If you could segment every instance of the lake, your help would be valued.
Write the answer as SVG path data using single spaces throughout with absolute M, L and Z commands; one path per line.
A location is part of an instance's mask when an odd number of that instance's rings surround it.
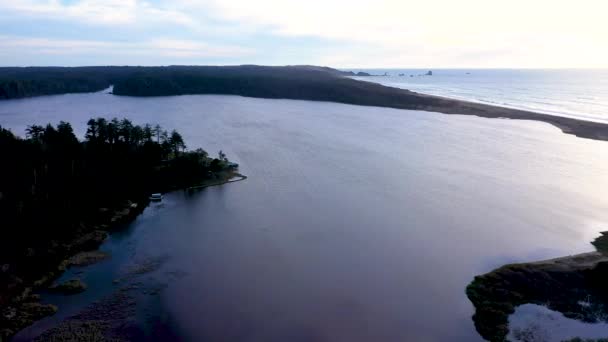
M 111 253 L 112 258 L 82 270 L 72 270 L 62 278 L 81 277 L 90 287 L 86 292 L 68 297 L 45 295 L 42 299 L 60 305 L 60 312 L 24 331 L 19 338 L 28 339 L 128 283 L 137 285 L 135 325 L 142 328 L 142 339 L 169 337 L 198 341 L 481 341 L 472 322 L 473 307 L 463 292 L 473 277 L 509 262 L 524 262 L 593 250 L 589 243 L 601 230 L 608 230 L 608 143 L 577 138 L 544 123 L 495 119 L 318 102 L 256 99 L 231 96 L 184 96 L 153 98 L 120 97 L 103 93 L 71 94 L 0 102 L 0 125 L 22 136 L 27 125 L 69 120 L 81 138 L 90 116 L 126 117 L 139 124 L 150 122 L 181 132 L 189 148 L 203 147 L 213 155 L 222 149 L 249 179 L 188 194 L 181 191 L 168 194 L 160 205 L 152 205 L 125 230 L 112 236 L 101 248 Z M 151 271 L 114 283 L 137 263 L 152 263 Z

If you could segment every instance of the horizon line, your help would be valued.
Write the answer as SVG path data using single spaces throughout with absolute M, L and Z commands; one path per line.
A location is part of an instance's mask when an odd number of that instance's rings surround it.
M 126 64 L 101 64 L 93 65 L 89 64 L 77 65 L 1 65 L 0 68 L 70 68 L 93 67 L 168 67 L 177 66 L 200 67 L 212 66 L 219 67 L 244 66 L 278 67 L 299 66 L 303 66 L 326 67 L 341 70 L 351 69 L 358 70 L 397 70 L 401 69 L 406 70 L 608 70 L 608 67 L 582 67 L 578 66 L 574 67 L 541 67 L 543 66 L 527 67 L 504 66 L 496 67 L 464 67 L 460 66 L 456 67 L 447 66 L 431 67 L 401 67 L 357 66 L 335 66 L 311 64 L 267 64 L 244 63 L 240 64 L 168 64 L 148 65 Z

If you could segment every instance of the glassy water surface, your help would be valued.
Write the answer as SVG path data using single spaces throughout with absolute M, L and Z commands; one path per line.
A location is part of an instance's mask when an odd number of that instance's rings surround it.
M 78 135 L 83 136 L 87 119 L 93 116 L 127 117 L 137 123 L 157 123 L 182 133 L 189 148 L 203 147 L 213 154 L 222 149 L 249 176 L 248 180 L 188 194 L 179 191 L 167 195 L 162 205 L 149 207 L 127 230 L 113 235 L 103 247 L 113 258 L 86 269 L 79 275 L 91 289 L 74 297 L 43 297 L 61 307 L 60 313 L 35 325 L 20 336 L 27 339 L 124 285 L 113 283 L 132 263 L 155 260 L 157 267 L 133 281 L 139 285 L 137 323 L 153 332 L 161 325 L 170 335 L 194 341 L 480 341 L 470 317 L 474 311 L 463 290 L 473 277 L 508 262 L 521 262 L 591 251 L 590 242 L 599 231 L 608 229 L 608 143 L 567 136 L 548 124 L 315 102 L 255 99 L 229 96 L 186 96 L 155 98 L 130 98 L 98 93 L 55 96 L 0 102 L 0 124 L 22 135 L 26 126 L 62 120 L 72 122 Z

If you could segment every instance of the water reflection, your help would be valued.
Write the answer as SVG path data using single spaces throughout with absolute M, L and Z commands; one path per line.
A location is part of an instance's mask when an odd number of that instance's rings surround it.
M 473 310 L 463 291 L 475 274 L 485 273 L 508 261 L 530 261 L 592 250 L 587 241 L 608 223 L 608 177 L 608 150 L 606 143 L 565 136 L 555 128 L 541 123 L 488 119 L 304 101 L 270 100 L 223 96 L 187 96 L 140 99 L 98 94 L 80 94 L 1 102 L 0 123 L 21 133 L 27 124 L 64 120 L 75 122 L 75 132 L 83 134 L 86 121 L 91 115 L 126 116 L 135 122 L 154 122 L 181 131 L 189 147 L 204 147 L 212 153 L 221 149 L 240 165 L 248 180 L 189 194 L 179 191 L 166 196 L 162 205 L 148 208 L 127 231 L 113 236 L 102 248 L 113 255 L 108 263 L 95 265 L 82 275 L 87 283 L 98 282 L 100 291 L 88 291 L 75 297 L 50 299 L 65 309 L 48 323 L 71 314 L 123 285 L 111 283 L 131 263 L 167 255 L 159 269 L 141 276 L 141 291 L 163 283 L 163 288 L 153 295 L 136 292 L 143 322 L 166 322 L 169 331 L 190 340 L 257 341 L 313 340 L 322 341 L 436 341 L 479 341 L 470 318 Z

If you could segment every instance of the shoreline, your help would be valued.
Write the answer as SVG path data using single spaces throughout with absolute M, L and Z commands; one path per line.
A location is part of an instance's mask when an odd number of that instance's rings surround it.
M 371 107 L 387 108 L 405 110 L 423 111 L 448 115 L 466 115 L 492 119 L 506 119 L 541 122 L 551 125 L 559 129 L 562 133 L 586 139 L 601 141 L 608 141 L 608 123 L 578 119 L 562 116 L 488 104 L 434 95 L 419 93 L 404 89 L 390 87 L 371 82 L 355 80 L 358 82 L 364 82 L 395 90 L 403 94 L 396 94 L 409 97 L 416 96 L 418 101 L 428 102 L 429 99 L 434 104 L 427 104 L 405 103 L 401 104 L 383 103 L 360 103 L 360 101 L 345 101 L 325 99 L 265 96 L 251 96 L 239 94 L 190 93 L 166 95 L 159 95 L 143 96 L 119 94 L 113 93 L 112 96 L 139 97 L 158 97 L 198 95 L 210 95 L 241 96 L 245 97 L 267 99 L 297 100 L 320 102 L 326 102 Z
M 521 109 L 506 107 L 478 102 L 416 92 L 411 90 L 383 85 L 375 82 L 353 79 L 349 77 L 343 78 L 365 84 L 367 89 L 372 92 L 386 92 L 387 96 L 392 95 L 392 101 L 381 102 L 374 106 L 389 108 L 426 111 L 444 114 L 471 115 L 484 118 L 499 119 L 507 119 L 537 121 L 547 123 L 560 129 L 562 133 L 593 140 L 608 141 L 608 123 L 597 122 Z
M 7 68 L 0 70 L 7 74 L 7 82 L 26 82 L 31 72 L 35 71 L 38 79 L 44 84 L 55 84 L 57 74 L 61 75 L 65 82 L 70 83 L 76 75 L 82 76 L 96 86 L 95 90 L 102 90 L 113 85 L 112 95 L 119 96 L 148 97 L 184 95 L 232 95 L 258 98 L 318 101 L 409 110 L 419 110 L 448 114 L 471 115 L 487 118 L 502 118 L 537 121 L 547 123 L 560 129 L 563 133 L 594 140 L 608 141 L 608 123 L 603 123 L 543 113 L 433 95 L 428 95 L 364 80 L 353 79 L 345 72 L 327 67 L 311 66 L 290 66 L 276 67 L 253 65 L 241 65 L 239 66 L 179 66 L 157 67 L 98 67 L 64 68 L 60 67 L 16 68 Z M 48 95 L 34 89 L 24 89 L 24 93 L 0 95 L 2 99 Z M 116 77 L 111 84 L 107 79 L 107 74 L 114 74 Z
M 248 177 L 237 172 L 235 172 L 228 175 L 232 176 L 226 180 L 213 181 L 189 187 L 188 187 L 184 190 L 188 191 L 199 190 L 209 187 L 232 183 L 246 180 Z
M 89 266 L 105 258 L 91 258 L 89 254 L 97 253 L 100 247 L 113 232 L 120 231 L 135 220 L 150 204 L 150 199 L 142 196 L 140 200 L 134 202 L 126 200 L 125 205 L 114 209 L 108 213 L 109 220 L 92 224 L 90 231 L 73 239 L 69 244 L 69 252 L 62 256 L 62 261 L 31 284 L 20 284 L 22 289 L 14 296 L 0 312 L 0 342 L 4 339 L 10 340 L 13 336 L 37 321 L 54 314 L 61 309 L 52 304 L 42 303 L 40 295 L 33 293 L 41 289 L 50 289 L 55 281 L 69 268 L 73 266 Z M 184 188 L 186 190 L 201 189 L 244 180 L 248 177 L 237 172 L 230 172 L 220 175 L 229 179 L 216 180 L 207 184 Z M 78 258 L 81 254 L 85 257 Z
M 587 139 L 602 141 L 608 141 L 608 123 L 604 123 L 548 114 L 526 110 L 506 107 L 434 95 L 420 93 L 405 89 L 392 87 L 373 82 L 353 79 L 345 76 L 335 76 L 324 80 L 329 81 L 328 88 L 339 87 L 348 94 L 338 94 L 324 95 L 306 93 L 297 95 L 265 94 L 261 93 L 249 94 L 245 92 L 241 93 L 189 92 L 162 95 L 156 94 L 143 94 L 113 93 L 114 96 L 143 97 L 158 97 L 188 95 L 214 95 L 241 96 L 254 98 L 271 99 L 301 100 L 387 108 L 424 111 L 444 114 L 469 115 L 485 118 L 523 120 L 542 122 L 552 125 L 564 133 Z
M 505 104 L 488 100 L 484 100 L 472 97 L 442 95 L 425 92 L 398 87 L 397 85 L 389 85 L 378 82 L 366 80 L 361 78 L 369 78 L 367 77 L 357 77 L 348 76 L 353 80 L 371 83 L 403 90 L 418 94 L 422 96 L 429 96 L 449 100 L 460 101 L 475 104 L 487 105 L 492 107 L 529 112 L 544 115 L 571 119 L 594 123 L 604 124 L 608 124 L 608 116 L 605 120 L 599 119 L 585 118 L 583 113 L 551 112 L 524 106 L 519 106 L 516 104 Z
M 603 123 L 547 114 L 531 111 L 419 93 L 410 90 L 383 85 L 375 82 L 355 79 L 339 70 L 325 67 L 310 66 L 280 67 L 250 66 L 242 67 L 221 67 L 213 68 L 214 72 L 219 72 L 222 77 L 207 71 L 201 71 L 193 85 L 189 79 L 183 79 L 178 67 L 173 75 L 166 75 L 167 69 L 163 70 L 157 68 L 153 78 L 159 84 L 155 87 L 145 87 L 142 80 L 135 78 L 129 79 L 130 84 L 125 81 L 114 84 L 113 95 L 141 97 L 156 96 L 205 94 L 210 95 L 237 95 L 256 98 L 301 100 L 319 101 L 410 110 L 418 110 L 448 114 L 471 115 L 487 118 L 501 118 L 538 121 L 550 124 L 560 129 L 563 133 L 594 140 L 608 141 L 608 123 Z M 259 85 L 241 84 L 240 79 L 249 77 L 260 80 Z M 172 81 L 180 87 L 169 89 L 163 88 L 163 84 L 168 81 Z M 218 80 L 228 82 L 221 87 L 214 85 Z M 231 74 L 224 77 L 222 73 Z
M 52 304 L 40 303 L 40 295 L 33 293 L 40 289 L 51 287 L 54 281 L 60 277 L 70 266 L 77 265 L 71 260 L 81 253 L 96 251 L 112 232 L 117 231 L 120 227 L 133 221 L 149 204 L 149 200 L 143 198 L 135 202 L 127 201 L 125 205 L 114 209 L 108 213 L 109 220 L 92 224 L 88 232 L 76 237 L 66 245 L 69 251 L 61 256 L 62 261 L 31 283 L 25 284 L 15 284 L 16 295 L 8 301 L 0 313 L 0 342 L 4 337 L 8 340 L 18 332 L 39 320 L 56 313 L 59 308 Z
M 491 341 L 504 341 L 510 329 L 508 323 L 509 316 L 515 312 L 515 308 L 524 304 L 533 304 L 546 306 L 551 310 L 562 313 L 565 317 L 586 322 L 596 322 L 599 314 L 608 314 L 608 308 L 604 304 L 608 302 L 608 293 L 605 289 L 608 282 L 605 276 L 608 269 L 608 255 L 598 247 L 598 251 L 583 253 L 533 262 L 510 264 L 504 265 L 483 275 L 476 276 L 466 289 L 466 294 L 476 310 L 472 318 L 479 334 L 485 339 Z
M 471 115 L 486 118 L 507 119 L 537 121 L 547 123 L 556 127 L 562 131 L 562 133 L 574 135 L 580 138 L 603 141 L 608 141 L 608 123 L 578 119 L 569 117 L 514 108 L 487 104 L 465 100 L 456 99 L 435 95 L 431 95 L 419 93 L 414 93 L 424 97 L 434 98 L 448 102 L 453 102 L 453 106 L 443 107 L 439 107 L 434 110 L 427 110 L 444 114 L 450 114 Z

